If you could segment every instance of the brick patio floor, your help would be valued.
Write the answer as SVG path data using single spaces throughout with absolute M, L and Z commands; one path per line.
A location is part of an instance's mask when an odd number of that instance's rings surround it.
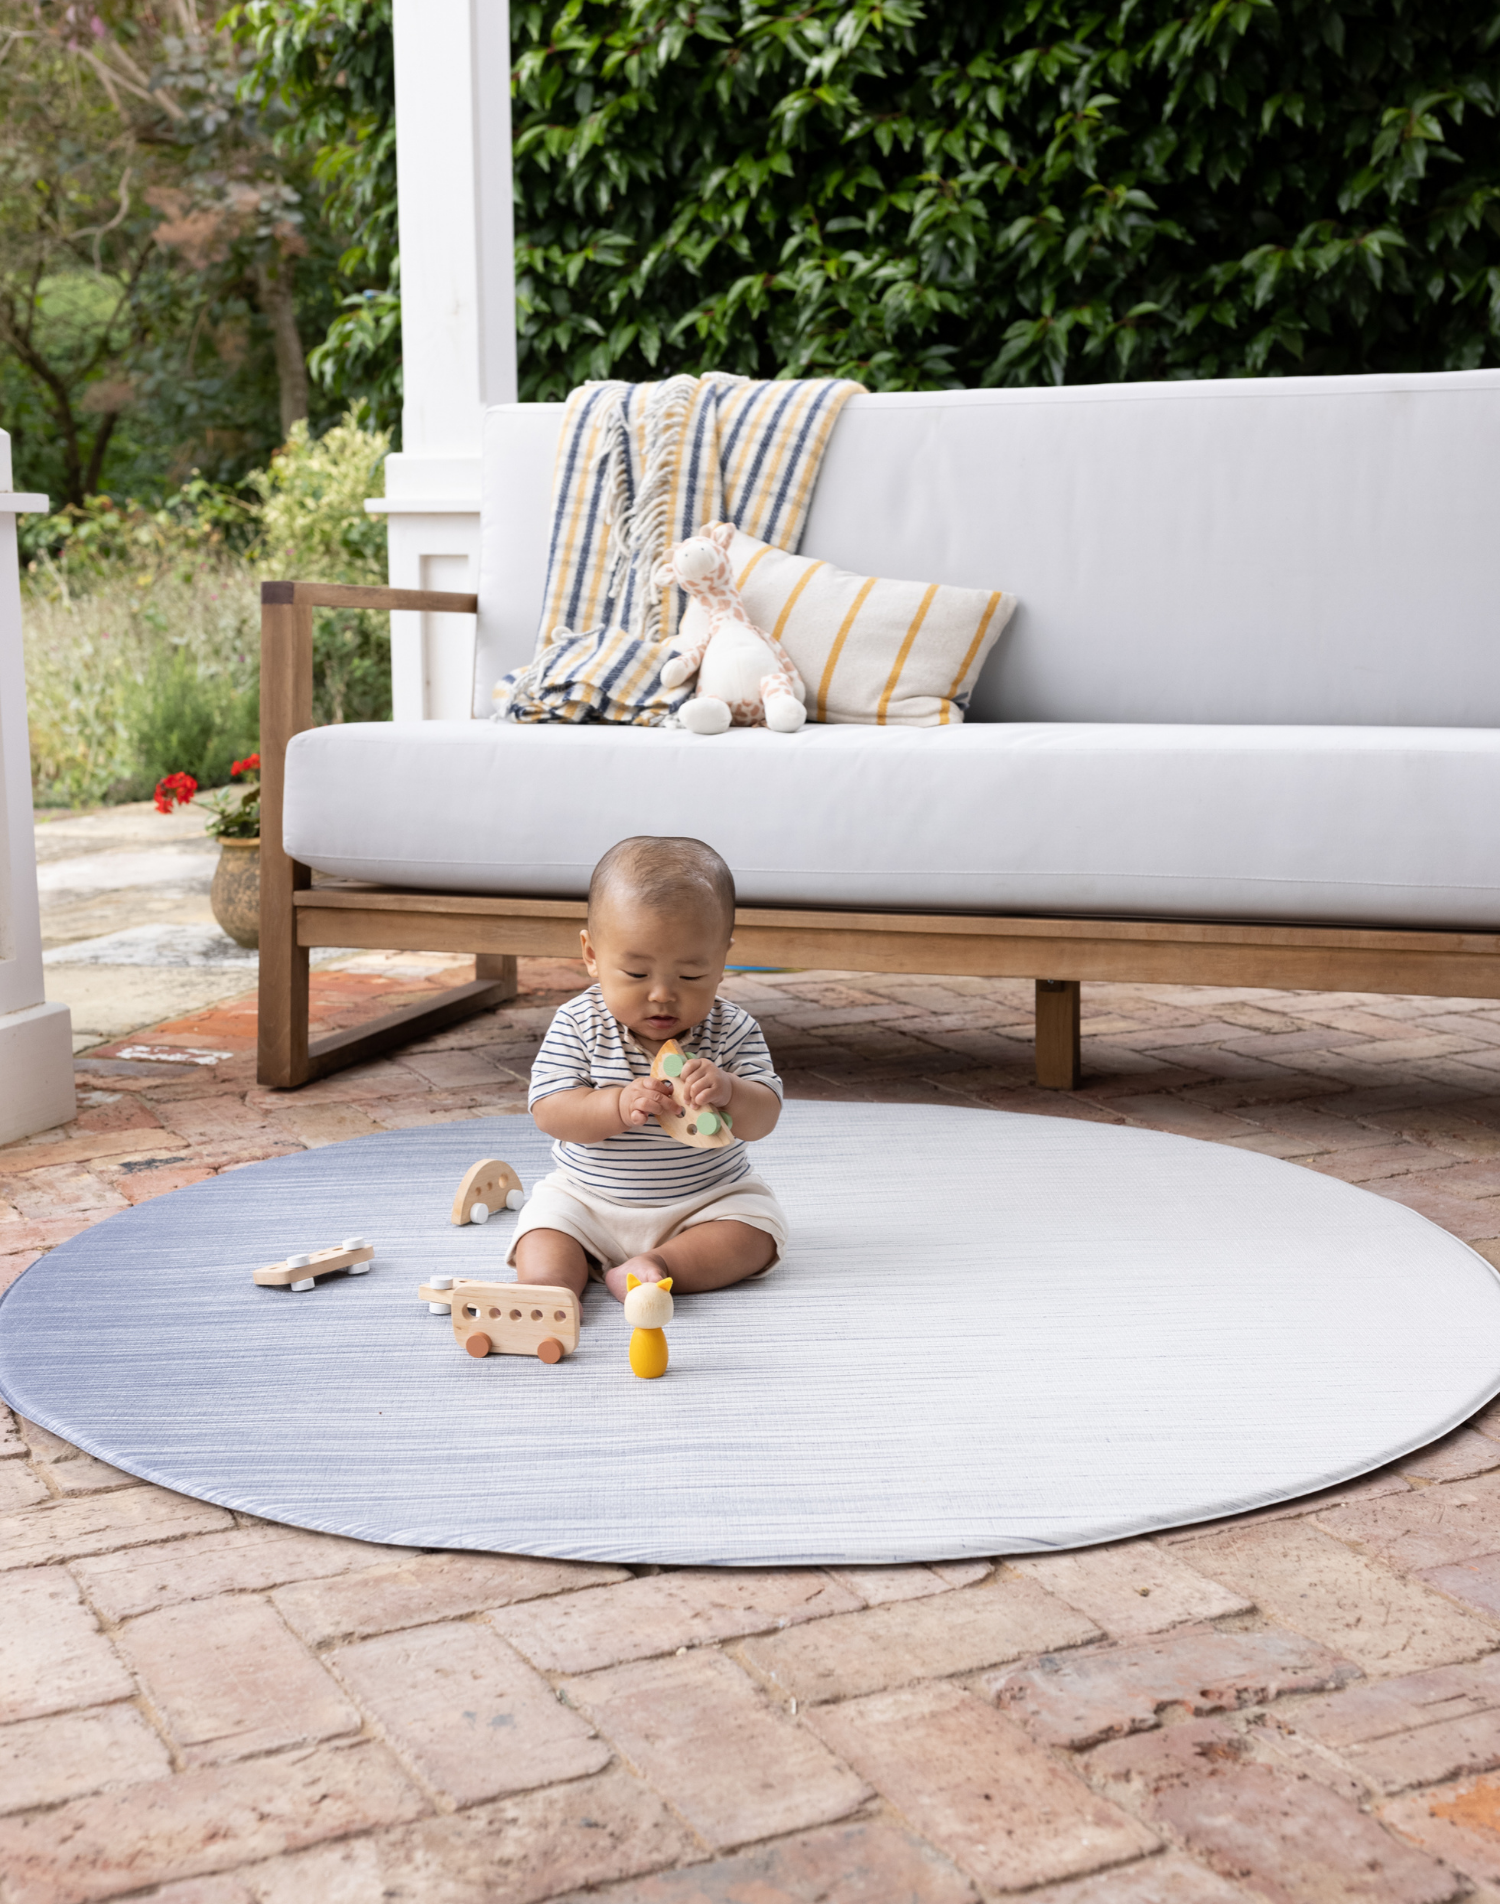
M 264 1524 L 140 1484 L 25 1423 L 6 1422 L 0 1454 L 0 1896 L 8 1904 L 145 1896 L 183 1904 L 525 1904 L 590 1892 L 627 1904 L 941 1904 L 1027 1892 L 1052 1904 L 1179 1904 L 1500 1901 L 1500 1404 L 1435 1449 L 1334 1493 L 1267 1513 L 1106 1548 L 999 1564 L 754 1573 L 610 1568 L 493 1556 L 405 1553 Z M 1137 1124 L 1276 1154 L 1412 1205 L 1500 1262 L 1500 1007 L 1461 1001 L 1121 986 L 1085 988 L 1085 1088 L 1066 1097 L 1032 1087 L 1029 986 L 963 980 L 806 973 L 736 978 L 729 989 L 760 1015 L 793 1096 L 949 1102 Z M 283 1096 L 253 1084 L 254 999 L 219 1005 L 83 1059 L 77 1123 L 0 1151 L 0 1282 L 109 1212 L 245 1161 L 374 1131 L 522 1109 L 530 1054 L 579 968 L 532 961 L 518 1002 L 380 1062 Z M 459 975 L 422 960 L 314 977 L 319 1023 L 348 1024 Z

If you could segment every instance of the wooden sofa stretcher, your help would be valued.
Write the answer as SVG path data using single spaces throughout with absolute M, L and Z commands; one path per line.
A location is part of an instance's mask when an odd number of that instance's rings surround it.
M 475 595 L 274 581 L 262 587 L 261 757 L 262 767 L 261 919 L 258 1078 L 263 1085 L 290 1089 L 409 1042 L 516 995 L 517 956 L 577 957 L 584 902 L 427 893 L 345 882 L 313 888 L 310 871 L 282 851 L 285 750 L 294 735 L 312 726 L 312 625 L 316 606 L 476 614 Z M 1036 980 L 1036 1081 L 1045 1088 L 1076 1089 L 1080 1076 L 1080 988 L 1082 981 L 1120 981 L 1497 998 L 1500 994 L 1500 935 L 1476 932 L 956 914 L 930 915 L 741 907 L 736 915 L 735 957 L 747 964 Z M 308 951 L 317 945 L 475 954 L 476 980 L 347 1032 L 309 1042 Z

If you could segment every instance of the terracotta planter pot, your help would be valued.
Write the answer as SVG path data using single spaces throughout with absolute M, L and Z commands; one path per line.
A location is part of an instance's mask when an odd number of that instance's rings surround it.
M 260 916 L 259 901 L 259 839 L 226 839 L 221 840 L 221 855 L 212 884 L 210 898 L 214 917 L 224 932 L 240 946 L 250 949 L 258 949 Z

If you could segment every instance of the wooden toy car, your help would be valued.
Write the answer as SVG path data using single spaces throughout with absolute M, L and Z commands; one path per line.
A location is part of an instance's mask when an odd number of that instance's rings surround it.
M 297 1292 L 311 1291 L 317 1278 L 335 1271 L 347 1270 L 350 1275 L 368 1274 L 374 1252 L 368 1239 L 355 1237 L 345 1240 L 341 1245 L 306 1254 L 292 1254 L 282 1261 L 253 1271 L 253 1282 L 258 1285 L 272 1287 L 288 1287 Z
M 734 1141 L 731 1119 L 725 1110 L 707 1106 L 690 1109 L 684 1101 L 679 1078 L 686 1063 L 692 1055 L 670 1038 L 659 1049 L 651 1069 L 651 1077 L 671 1082 L 675 1107 L 656 1113 L 658 1123 L 676 1140 L 690 1147 L 712 1149 L 720 1148 Z
M 454 1336 L 472 1357 L 481 1358 L 492 1353 L 533 1355 L 550 1364 L 577 1350 L 581 1318 L 579 1299 L 569 1288 L 528 1284 L 498 1284 L 437 1275 L 419 1289 L 419 1295 L 434 1313 L 451 1312 Z
M 454 1201 L 451 1219 L 454 1224 L 483 1223 L 500 1209 L 518 1210 L 526 1200 L 518 1174 L 509 1164 L 497 1159 L 483 1159 L 471 1166 L 460 1183 Z

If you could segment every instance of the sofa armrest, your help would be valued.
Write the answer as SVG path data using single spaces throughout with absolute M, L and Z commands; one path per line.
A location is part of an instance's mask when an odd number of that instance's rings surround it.
M 294 581 L 269 581 L 261 585 L 262 606 L 444 612 L 477 614 L 477 595 L 452 592 L 402 589 L 380 586 L 356 586 Z
M 273 580 L 262 584 L 260 730 L 261 782 L 261 969 L 260 1076 L 281 1082 L 300 1081 L 307 1075 L 306 951 L 296 946 L 294 894 L 310 885 L 310 871 L 287 856 L 282 846 L 286 751 L 293 736 L 313 726 L 313 617 L 316 607 L 476 614 L 478 597 L 470 594 Z M 287 1001 L 302 999 L 295 1011 Z
M 312 615 L 315 608 L 477 613 L 477 596 L 469 594 L 297 581 L 267 581 L 261 585 L 262 620 L 260 749 L 262 760 L 262 837 L 280 843 L 285 753 L 292 736 L 312 726 Z

